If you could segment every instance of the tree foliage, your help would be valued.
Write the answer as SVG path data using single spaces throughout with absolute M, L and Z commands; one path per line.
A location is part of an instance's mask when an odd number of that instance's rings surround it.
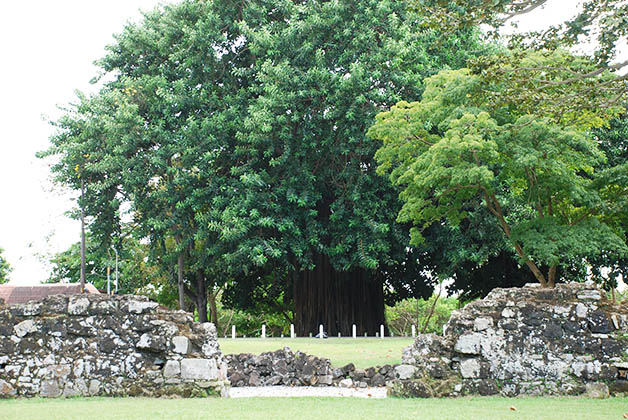
M 118 255 L 118 294 L 142 294 L 149 295 L 162 305 L 174 307 L 176 302 L 176 290 L 173 285 L 173 270 L 168 271 L 160 265 L 151 254 L 148 246 L 138 242 L 132 235 L 124 237 L 121 247 L 117 249 Z M 112 294 L 114 292 L 115 270 L 116 258 L 114 248 L 104 248 L 89 235 L 86 242 L 86 282 L 90 283 L 100 290 L 107 290 L 107 270 L 109 270 L 109 276 Z M 52 267 L 47 283 L 78 283 L 80 279 L 80 242 L 72 244 L 68 249 L 50 257 Z
M 246 296 L 271 296 L 287 303 L 306 290 L 304 277 L 354 281 L 390 291 L 390 299 L 430 294 L 429 285 L 416 283 L 414 274 L 420 270 L 408 241 L 408 227 L 395 223 L 394 215 L 400 206 L 395 189 L 375 173 L 373 157 L 377 145 L 364 136 L 376 113 L 403 98 L 419 98 L 423 78 L 443 68 L 459 68 L 479 45 L 471 30 L 451 36 L 443 44 L 437 32 L 419 28 L 420 17 L 398 1 L 238 1 L 186 1 L 149 12 L 142 23 L 125 28 L 99 64 L 111 79 L 95 97 L 81 97 L 56 124 L 59 129 L 47 154 L 61 158 L 53 168 L 57 180 L 76 189 L 79 175 L 87 182 L 87 195 L 83 203 L 92 219 L 91 231 L 103 243 L 119 235 L 119 221 L 127 204 L 137 238 L 146 238 L 152 250 L 159 249 L 165 264 L 183 266 L 186 294 L 193 296 L 200 311 L 207 288 L 227 283 L 226 293 L 234 304 L 251 305 Z M 343 312 L 320 300 L 315 302 L 316 318 Z M 365 303 L 354 302 L 354 313 L 372 313 Z M 350 303 L 342 297 L 338 305 Z
M 9 264 L 7 260 L 1 255 L 4 251 L 1 247 L 0 250 L 0 285 L 9 281 L 9 274 L 12 270 L 12 268 Z
M 585 120 L 576 125 L 568 125 L 557 115 L 541 116 L 532 114 L 525 104 L 519 108 L 511 104 L 497 106 L 483 93 L 488 90 L 484 79 L 464 69 L 455 71 L 444 71 L 426 80 L 426 89 L 420 102 L 400 102 L 389 111 L 379 115 L 368 135 L 383 141 L 383 147 L 376 154 L 380 173 L 389 172 L 393 183 L 403 188 L 401 195 L 404 204 L 398 216 L 398 222 L 414 222 L 413 243 L 421 243 L 424 238 L 421 231 L 433 224 L 445 221 L 454 227 L 469 219 L 469 207 L 479 200 L 492 217 L 493 223 L 501 229 L 510 248 L 516 253 L 520 264 L 525 264 L 543 286 L 554 286 L 559 268 L 566 269 L 575 261 L 590 260 L 604 255 L 615 259 L 625 256 L 628 250 L 622 226 L 607 216 L 613 214 L 615 199 L 606 191 L 618 184 L 620 189 L 624 180 L 617 176 L 609 184 L 609 171 L 594 170 L 606 159 L 597 144 L 582 128 L 595 124 Z M 591 108 L 591 117 L 595 122 L 599 115 Z
M 485 24 L 493 28 L 488 35 L 500 40 L 506 40 L 508 48 L 499 53 L 478 57 L 469 64 L 472 71 L 490 81 L 506 85 L 508 89 L 499 89 L 496 95 L 500 101 L 515 104 L 524 103 L 531 107 L 540 105 L 544 111 L 570 118 L 576 118 L 583 113 L 587 119 L 590 108 L 604 113 L 601 117 L 608 118 L 626 101 L 628 72 L 617 72 L 627 66 L 628 62 L 619 57 L 619 50 L 628 38 L 628 4 L 623 0 L 584 0 L 579 8 L 574 7 L 575 16 L 564 22 L 558 22 L 542 31 L 534 32 L 517 32 L 509 37 L 499 30 L 512 18 L 543 7 L 549 0 L 452 0 L 415 0 L 412 4 L 428 17 L 424 23 L 428 27 L 437 27 L 445 31 Z M 566 49 L 578 52 L 580 57 L 565 53 Z

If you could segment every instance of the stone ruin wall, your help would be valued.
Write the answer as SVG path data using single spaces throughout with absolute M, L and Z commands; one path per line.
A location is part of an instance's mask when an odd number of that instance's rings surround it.
M 188 312 L 164 310 L 143 296 L 126 296 L 86 295 L 66 296 L 56 295 L 43 301 L 11 306 L 0 306 L 0 397 L 119 396 L 193 396 L 224 395 L 228 394 L 227 366 L 219 349 L 215 327 L 209 323 L 195 323 Z
M 373 386 L 379 388 L 395 378 L 395 366 L 388 365 L 361 369 L 350 363 L 343 367 L 333 368 L 329 360 L 306 354 L 298 351 L 294 353 L 286 346 L 284 349 L 273 352 L 267 352 L 257 355 L 243 353 L 243 354 L 224 355 L 228 365 L 228 377 L 233 387 L 250 386 L 254 387 L 279 385 L 290 386 L 326 386 L 357 387 L 364 388 Z
M 519 395 L 578 395 L 586 392 L 589 396 L 620 395 L 628 392 L 628 308 L 626 304 L 613 306 L 593 284 L 558 284 L 555 289 L 543 289 L 534 284 L 521 288 L 495 289 L 484 299 L 475 301 L 453 313 L 442 336 L 419 335 L 411 347 L 404 349 L 402 365 L 397 367 L 397 379 L 388 385 L 392 395 L 424 397 L 460 396 L 469 394 L 514 396 Z

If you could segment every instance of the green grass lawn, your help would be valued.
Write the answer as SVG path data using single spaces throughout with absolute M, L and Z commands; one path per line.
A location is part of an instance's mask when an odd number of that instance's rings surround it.
M 345 420 L 356 419 L 469 420 L 623 420 L 624 413 L 628 412 L 628 398 L 620 399 L 595 400 L 580 398 L 477 398 L 413 400 L 395 399 L 370 400 L 346 398 L 306 398 L 194 399 L 89 398 L 85 399 L 60 399 L 0 400 L 0 420 L 93 420 L 106 419 L 133 420 L 144 419 L 157 420 L 236 419 L 240 420 L 253 419 L 267 420 L 324 419 Z
M 263 352 L 279 350 L 288 345 L 294 353 L 298 350 L 308 354 L 330 359 L 333 366 L 340 367 L 352 362 L 359 368 L 364 368 L 381 365 L 400 363 L 402 349 L 412 344 L 413 338 L 331 338 L 327 339 L 305 338 L 268 338 L 264 339 L 258 338 L 238 338 L 234 339 L 218 339 L 223 354 L 246 353 L 259 354 Z

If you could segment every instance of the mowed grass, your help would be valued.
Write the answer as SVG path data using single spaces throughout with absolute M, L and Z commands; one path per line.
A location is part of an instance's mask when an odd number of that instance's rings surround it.
M 0 420 L 97 420 L 102 419 L 137 420 L 141 419 L 160 420 L 198 420 L 203 419 L 274 420 L 323 419 L 346 420 L 380 419 L 411 420 L 582 420 L 622 420 L 628 409 L 628 398 L 620 399 L 594 400 L 582 398 L 471 398 L 449 399 L 389 399 L 371 400 L 352 398 L 308 398 L 190 399 L 96 398 L 81 399 L 60 399 L 48 400 L 40 399 L 0 400 Z
M 330 338 L 326 339 L 306 338 L 297 338 L 293 339 L 287 338 L 254 338 L 218 339 L 223 354 L 251 353 L 255 354 L 282 349 L 287 346 L 294 352 L 299 351 L 309 354 L 330 359 L 333 366 L 340 367 L 353 362 L 357 368 L 365 368 L 390 364 L 397 364 L 401 362 L 402 349 L 412 344 L 413 338 L 363 338 Z

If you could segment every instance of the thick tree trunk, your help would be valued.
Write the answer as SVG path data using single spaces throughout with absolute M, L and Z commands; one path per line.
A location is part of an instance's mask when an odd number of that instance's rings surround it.
M 352 324 L 356 325 L 358 335 L 362 335 L 366 332 L 369 336 L 374 336 L 379 331 L 380 325 L 385 324 L 383 288 L 381 281 L 373 279 L 366 270 L 358 269 L 346 272 L 337 271 L 331 266 L 328 256 L 319 254 L 315 257 L 316 269 L 297 273 L 294 277 L 295 329 L 298 336 L 316 335 L 319 330 L 319 325 L 323 325 L 325 332 L 331 336 L 335 336 L 339 332 L 344 336 L 350 336 L 352 332 Z
M 207 305 L 207 292 L 205 282 L 205 276 L 203 270 L 197 270 L 196 277 L 196 297 L 197 301 L 196 303 L 198 315 L 198 321 L 202 323 L 208 322 Z

